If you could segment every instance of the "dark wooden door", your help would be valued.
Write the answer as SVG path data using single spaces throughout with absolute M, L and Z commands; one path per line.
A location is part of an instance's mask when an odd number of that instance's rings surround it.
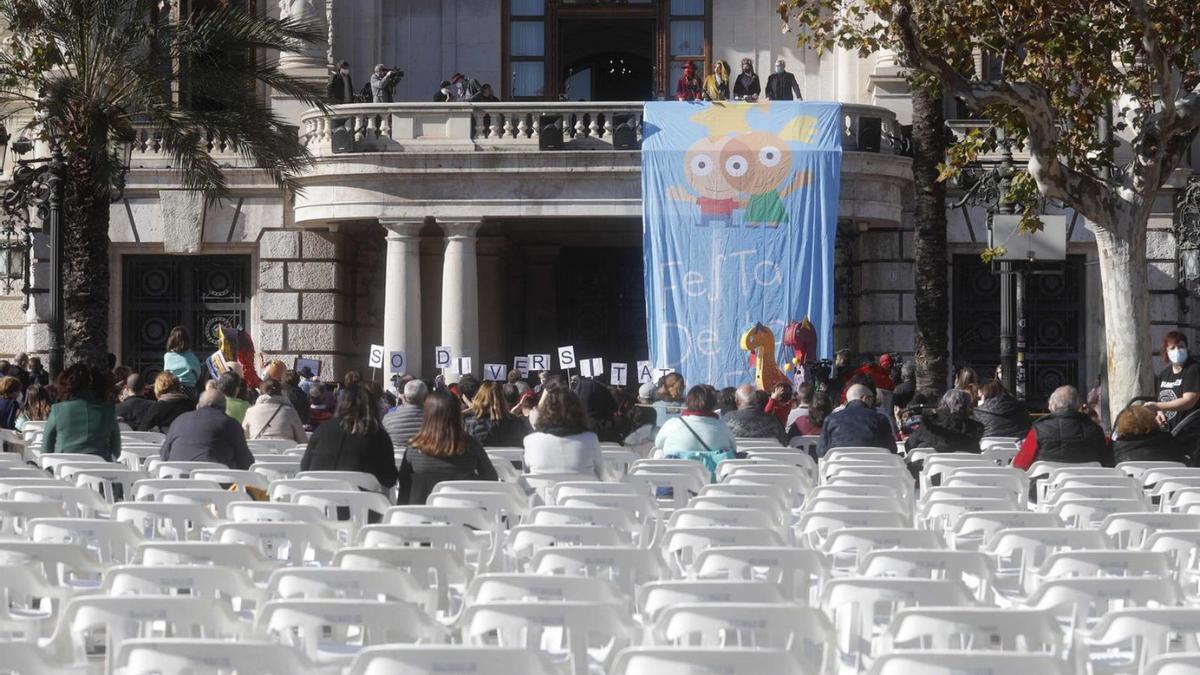
M 250 255 L 200 256 L 174 256 L 128 255 L 123 257 L 123 337 L 122 362 L 150 378 L 160 371 L 167 337 L 174 326 L 183 325 L 191 336 L 193 350 L 202 361 L 217 348 L 217 327 L 222 323 L 247 326 L 250 319 Z
M 1072 385 L 1087 393 L 1083 382 L 1085 345 L 1084 321 L 1085 257 L 1071 254 L 1065 261 L 1035 264 L 1025 277 L 1026 355 L 1027 400 L 1033 409 L 1044 408 L 1050 394 L 1057 386 Z M 1000 276 L 994 273 L 974 254 L 955 256 L 953 277 L 954 299 L 953 304 L 952 359 L 956 368 L 970 366 L 976 370 L 982 382 L 989 380 L 1000 360 Z
M 601 357 L 605 359 L 605 374 L 602 381 L 608 382 L 608 362 L 626 362 L 632 370 L 636 361 L 647 359 L 647 336 L 642 251 L 636 248 L 567 248 L 562 250 L 558 262 L 558 302 L 559 334 L 562 344 L 573 344 L 578 358 Z

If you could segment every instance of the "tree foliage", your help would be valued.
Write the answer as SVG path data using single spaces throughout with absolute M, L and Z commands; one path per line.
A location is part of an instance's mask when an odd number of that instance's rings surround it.
M 1180 0 L 788 0 L 789 18 L 801 26 L 799 41 L 823 51 L 838 46 L 866 55 L 885 49 L 893 50 L 911 71 L 937 79 L 1003 133 L 973 133 L 949 153 L 943 179 L 1006 138 L 1030 151 L 1029 177 L 1014 181 L 1013 200 L 1028 209 L 1031 222 L 1036 214 L 1035 193 L 1067 203 L 1101 228 L 1117 229 L 1145 209 L 1182 158 L 1200 123 L 1200 1 Z M 1133 162 L 1117 165 L 1114 147 L 1099 130 L 1112 105 L 1113 131 L 1131 134 Z

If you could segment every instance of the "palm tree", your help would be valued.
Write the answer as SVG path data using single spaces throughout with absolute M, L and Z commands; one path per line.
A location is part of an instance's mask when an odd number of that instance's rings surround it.
M 114 183 L 125 169 L 113 148 L 135 140 L 135 126 L 154 128 L 156 139 L 179 173 L 182 186 L 218 199 L 228 195 L 225 176 L 209 151 L 209 139 L 216 139 L 269 174 L 281 187 L 292 188 L 292 178 L 311 160 L 295 129 L 284 124 L 255 92 L 258 82 L 309 104 L 321 106 L 317 89 L 285 74 L 263 54 L 298 50 L 321 36 L 312 26 L 293 21 L 262 18 L 228 2 L 181 16 L 164 0 L 0 0 L 0 29 L 5 35 L 0 54 L 0 109 L 6 119 L 32 119 L 21 132 L 49 141 L 61 151 L 65 162 L 62 213 L 62 282 L 65 361 L 105 366 L 109 306 L 109 210 Z
M 946 184 L 939 179 L 939 164 L 945 160 L 946 144 L 940 87 L 919 80 L 912 86 L 913 118 L 913 168 L 915 192 L 914 203 L 915 236 L 914 249 L 917 388 L 922 390 L 944 391 L 948 381 L 948 338 L 949 318 L 946 200 Z

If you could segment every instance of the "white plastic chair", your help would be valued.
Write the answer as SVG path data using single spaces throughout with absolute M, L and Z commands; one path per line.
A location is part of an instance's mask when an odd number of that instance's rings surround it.
M 782 487 L 776 485 L 754 484 L 745 484 L 733 485 L 725 483 L 723 484 L 711 484 L 703 487 L 697 496 L 762 497 L 770 498 L 775 504 L 775 510 L 784 513 L 790 512 L 792 503 L 790 497 Z
M 1190 530 L 1168 530 L 1151 533 L 1144 542 L 1142 548 L 1144 550 L 1167 553 L 1173 563 L 1176 579 L 1193 601 L 1200 597 L 1200 528 Z
M 663 609 L 651 629 L 652 640 L 658 645 L 721 647 L 729 644 L 789 650 L 803 665 L 815 673 L 828 672 L 836 662 L 836 633 L 828 618 L 819 610 L 786 603 L 682 603 Z
M 220 489 L 218 484 L 212 481 L 206 481 L 190 479 L 167 479 L 145 478 L 133 483 L 131 499 L 135 501 L 157 501 L 159 492 L 168 489 Z
M 170 461 L 154 464 L 152 468 L 148 463 L 146 471 L 156 478 L 191 478 L 192 472 L 199 470 L 227 470 L 227 466 L 213 462 Z
M 358 489 L 372 492 L 383 493 L 385 490 L 374 475 L 369 473 L 353 471 L 303 471 L 295 475 L 299 479 L 311 478 L 319 479 L 341 480 L 355 485 Z
M 802 666 L 789 651 L 775 649 L 723 646 L 718 648 L 672 647 L 634 647 L 623 650 L 617 655 L 612 667 L 609 671 L 610 675 L 694 675 L 698 673 L 713 672 L 729 675 L 808 675 L 813 671 Z
M 635 597 L 636 613 L 641 622 L 646 625 L 653 624 L 664 610 L 682 604 L 741 603 L 783 604 L 788 602 L 779 586 L 764 581 L 688 580 L 666 580 L 649 582 L 638 589 Z
M 158 675 L 223 675 L 230 672 L 258 673 L 264 675 L 307 675 L 318 671 L 292 647 L 271 642 L 168 638 L 139 638 L 124 641 L 112 660 L 115 675 L 139 675 L 143 673 L 154 673 Z
M 917 672 L 923 675 L 957 675 L 974 672 L 981 664 L 985 664 L 988 675 L 1076 675 L 1067 661 L 1051 655 L 988 651 L 954 651 L 930 650 L 929 651 L 895 652 L 880 656 L 868 671 L 868 675 L 912 675 Z
M 25 566 L 52 586 L 74 589 L 88 589 L 97 586 L 105 569 L 110 566 L 99 562 L 81 544 L 54 542 L 0 541 L 0 566 Z
M 352 491 L 356 489 L 355 485 L 345 480 L 309 478 L 287 478 L 271 480 L 268 490 L 269 499 L 273 502 L 290 502 L 296 493 L 313 490 L 327 490 Z
M 519 603 L 487 603 L 472 605 L 465 609 L 459 623 L 465 645 L 488 645 L 494 639 L 500 647 L 519 647 L 547 652 L 569 662 L 567 671 L 574 675 L 589 675 L 594 666 L 606 671 L 618 650 L 635 642 L 638 638 L 637 627 L 613 605 L 581 602 Z M 556 644 L 546 644 L 553 639 Z
M 312 490 L 294 493 L 291 503 L 315 507 L 331 521 L 350 521 L 356 529 L 382 520 L 383 515 L 391 505 L 387 497 L 377 492 L 355 490 L 349 491 L 325 490 Z
M 1029 579 L 1028 590 L 1033 591 L 1043 582 L 1054 579 L 1078 577 L 1104 577 L 1157 576 L 1169 579 L 1173 573 L 1172 563 L 1168 554 L 1164 552 L 1129 550 L 1075 550 L 1055 552 L 1049 556 Z
M 1057 503 L 1051 508 L 1051 512 L 1057 515 L 1070 526 L 1081 528 L 1095 528 L 1100 526 L 1105 519 L 1114 514 L 1147 512 L 1149 509 L 1145 502 L 1137 499 L 1103 498 L 1087 498 L 1083 499 L 1069 498 Z
M 996 532 L 983 548 L 996 562 L 998 576 L 1007 577 L 1015 582 L 1018 587 L 1026 588 L 1027 580 L 1053 552 L 1065 550 L 1095 550 L 1108 548 L 1108 541 L 1099 530 L 1087 530 L 1060 528 L 1008 528 Z
M 864 556 L 857 569 L 857 576 L 938 579 L 961 579 L 981 603 L 991 604 L 993 600 L 995 578 L 993 561 L 985 554 L 978 551 L 957 551 L 899 548 L 873 550 Z
M 223 522 L 216 527 L 213 534 L 213 541 L 221 543 L 242 543 L 254 547 L 268 559 L 292 566 L 297 566 L 328 563 L 339 546 L 336 538 L 329 529 L 320 524 L 297 522 Z
M 1166 607 L 1179 605 L 1183 598 L 1183 593 L 1174 580 L 1160 577 L 1075 577 L 1049 580 L 1041 583 L 1025 602 L 1028 606 L 1052 611 L 1067 628 L 1087 629 L 1108 612 L 1119 609 L 1138 607 Z
M 35 502 L 4 500 L 0 500 L 0 539 L 22 539 L 26 538 L 28 523 L 35 518 L 60 517 L 66 516 L 63 505 L 56 502 Z
M 170 489 L 159 492 L 157 498 L 158 502 L 164 504 L 180 504 L 200 506 L 209 510 L 218 518 L 225 518 L 228 506 L 245 501 L 249 497 L 243 492 L 232 492 L 216 488 L 212 489 Z
M 1112 542 L 1114 547 L 1120 549 L 1137 549 L 1142 547 L 1148 537 L 1154 532 L 1168 530 L 1200 530 L 1200 514 L 1164 513 L 1119 513 L 1110 515 L 1103 520 L 1099 528 Z
M 661 548 L 667 559 L 682 577 L 689 575 L 694 561 L 699 552 L 707 548 L 735 546 L 782 546 L 786 543 L 777 530 L 766 528 L 724 526 L 720 527 L 697 527 L 668 529 L 664 532 Z
M 1013 499 L 986 497 L 962 497 L 936 500 L 921 504 L 915 520 L 917 526 L 927 529 L 940 531 L 947 535 L 951 534 L 953 527 L 963 515 L 971 513 L 1006 511 L 1018 508 Z
M 112 568 L 106 572 L 98 594 L 112 596 L 134 595 L 157 596 L 174 596 L 178 595 L 216 599 L 221 600 L 240 616 L 250 618 L 253 611 L 260 607 L 265 599 L 264 593 L 245 572 L 239 569 L 217 565 L 126 565 Z
M 302 568 L 283 568 L 275 570 L 268 580 L 266 593 L 269 597 L 288 600 L 345 599 L 373 602 L 378 601 L 399 601 L 415 604 L 432 617 L 437 610 L 437 599 L 434 592 L 421 584 L 410 574 L 400 569 L 359 569 L 328 567 L 306 567 Z
M 531 650 L 483 646 L 441 645 L 389 645 L 362 649 L 354 660 L 347 675 L 423 675 L 429 673 L 486 673 L 490 675 L 560 675 L 559 671 L 552 666 L 543 654 Z
M 272 572 L 279 567 L 277 563 L 266 558 L 258 549 L 244 543 L 226 543 L 206 541 L 153 541 L 141 543 L 135 564 L 150 565 L 213 565 L 237 568 L 246 571 L 256 583 L 264 583 Z
M 103 501 L 97 493 L 87 488 L 62 485 L 64 486 L 38 486 L 22 487 L 14 490 L 9 497 L 14 501 L 52 502 L 62 505 L 65 513 L 68 517 L 87 518 L 107 517 L 114 506 Z
M 1049 611 L 1018 607 L 997 608 L 993 607 L 910 607 L 898 611 L 881 639 L 881 653 L 920 650 L 948 650 L 961 651 L 994 650 L 1008 652 L 1042 653 L 1059 657 L 1066 648 L 1066 641 L 1057 620 Z
M 1184 654 L 1169 654 L 1157 657 L 1147 664 L 1144 671 L 1144 675 L 1200 675 L 1200 653 L 1193 652 Z
M 869 553 L 876 550 L 897 548 L 938 550 L 945 549 L 945 544 L 940 534 L 934 531 L 911 528 L 846 528 L 831 532 L 821 548 L 829 557 L 834 573 L 855 571 Z
M 912 519 L 897 511 L 830 511 L 826 512 L 807 512 L 802 514 L 793 529 L 797 541 L 806 544 L 809 548 L 822 549 L 831 533 L 848 528 L 906 528 L 912 524 Z
M 513 528 L 508 532 L 505 553 L 509 562 L 509 569 L 515 571 L 525 571 L 538 550 L 549 547 L 592 546 L 632 546 L 631 535 L 627 532 L 619 532 L 610 528 L 586 525 L 561 525 L 555 526 L 533 525 L 522 525 Z
M 545 575 L 589 576 L 607 579 L 623 594 L 632 599 L 636 589 L 646 584 L 671 577 L 671 571 L 657 548 L 643 549 L 614 546 L 579 546 L 560 548 L 544 548 L 535 552 L 527 567 L 531 573 Z
M 700 551 L 693 562 L 692 577 L 698 580 L 718 580 L 766 581 L 778 585 L 785 599 L 798 601 L 804 604 L 814 604 L 818 598 L 821 585 L 831 574 L 831 567 L 827 556 L 821 551 L 791 547 L 714 547 Z
M 688 473 L 677 473 L 637 471 L 635 466 L 624 479 L 625 483 L 633 485 L 643 494 L 653 499 L 658 508 L 668 510 L 685 507 L 689 499 L 698 494 L 708 482 L 707 476 L 702 479 Z
M 962 513 L 948 530 L 948 539 L 956 550 L 978 550 L 986 544 L 996 532 L 1008 528 L 1061 528 L 1065 526 L 1056 514 L 1029 511 L 990 510 Z
M 39 518 L 28 522 L 28 539 L 34 542 L 49 542 L 76 543 L 83 546 L 96 557 L 99 562 L 106 565 L 123 564 L 131 561 L 142 539 L 131 524 L 106 519 L 62 518 Z
M 48 638 L 56 625 L 63 605 L 72 596 L 72 588 L 50 584 L 35 565 L 7 564 L 0 567 L 0 574 L 4 578 L 3 591 L 0 596 L 0 645 L 15 640 L 37 644 L 39 639 Z
M 323 599 L 319 600 L 274 600 L 266 603 L 256 618 L 256 626 L 261 633 L 296 649 L 319 666 L 347 666 L 357 651 L 364 647 L 386 644 L 447 643 L 450 632 L 415 605 L 407 602 L 365 602 L 355 599 Z
M 223 468 L 219 469 L 205 469 L 193 470 L 188 477 L 199 480 L 207 480 L 215 482 L 223 486 L 228 485 L 252 486 L 266 491 L 269 487 L 269 480 L 262 475 L 248 469 L 244 470 L 236 469 Z
M 159 502 L 124 502 L 113 506 L 111 519 L 120 522 L 129 522 L 144 539 L 155 539 L 181 541 L 198 541 L 207 537 L 219 522 L 210 506 L 198 504 L 171 504 Z
M 1200 652 L 1200 609 L 1193 607 L 1158 607 L 1154 608 L 1130 608 L 1111 611 L 1104 615 L 1088 634 L 1081 636 L 1079 648 L 1090 672 L 1096 675 L 1107 673 L 1141 673 L 1147 671 L 1150 660 L 1170 652 Z
M 448 618 L 455 616 L 461 611 L 462 594 L 471 577 L 471 570 L 466 564 L 461 552 L 442 549 L 411 547 L 388 548 L 344 547 L 335 552 L 332 565 L 344 569 L 377 569 L 398 570 L 408 573 L 420 587 L 432 593 L 436 604 L 436 612 L 439 617 Z

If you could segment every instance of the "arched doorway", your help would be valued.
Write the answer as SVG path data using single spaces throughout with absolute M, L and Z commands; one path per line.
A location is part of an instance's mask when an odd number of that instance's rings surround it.
M 614 101 L 647 100 L 654 96 L 654 70 L 655 24 L 653 19 L 630 19 L 584 20 L 563 20 L 560 25 L 560 90 L 567 101 Z

